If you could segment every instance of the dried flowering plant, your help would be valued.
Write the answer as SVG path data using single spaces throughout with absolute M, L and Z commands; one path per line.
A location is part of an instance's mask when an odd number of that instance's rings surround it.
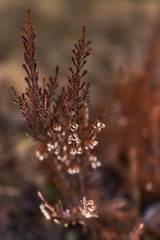
M 81 39 L 79 38 L 72 51 L 73 56 L 71 57 L 73 66 L 69 68 L 70 73 L 68 77 L 68 83 L 67 87 L 63 87 L 61 94 L 57 97 L 56 90 L 59 84 L 57 79 L 59 68 L 57 65 L 54 76 L 50 77 L 48 83 L 44 77 L 41 86 L 40 86 L 36 60 L 35 59 L 35 31 L 30 16 L 30 10 L 28 10 L 28 15 L 25 26 L 23 29 L 23 43 L 25 51 L 24 56 L 25 63 L 23 65 L 26 75 L 25 79 L 27 87 L 25 92 L 20 97 L 12 86 L 12 90 L 16 98 L 15 103 L 19 106 L 28 129 L 28 135 L 38 142 L 38 147 L 35 154 L 38 159 L 45 164 L 52 174 L 53 181 L 57 183 L 62 195 L 65 199 L 66 210 L 65 211 L 61 201 L 53 207 L 47 202 L 39 191 L 38 194 L 43 203 L 40 206 L 41 211 L 48 220 L 52 218 L 55 223 L 64 225 L 66 227 L 70 224 L 74 224 L 78 223 L 87 226 L 87 218 L 97 218 L 96 206 L 93 200 L 88 200 L 89 187 L 89 177 L 96 168 L 101 166 L 101 162 L 98 160 L 94 150 L 98 143 L 97 139 L 97 135 L 106 125 L 101 121 L 106 112 L 104 112 L 98 120 L 91 124 L 89 122 L 89 110 L 88 106 L 89 96 L 89 83 L 83 80 L 88 71 L 85 68 L 87 58 L 90 54 L 91 50 L 91 41 L 85 41 L 85 26 L 83 26 Z M 79 206 L 81 201 L 82 206 Z

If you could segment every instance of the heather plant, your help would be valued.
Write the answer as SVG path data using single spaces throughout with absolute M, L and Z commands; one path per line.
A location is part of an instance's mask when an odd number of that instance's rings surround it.
M 25 92 L 20 96 L 12 86 L 12 90 L 16 98 L 14 101 L 19 107 L 22 113 L 26 126 L 28 130 L 27 135 L 37 142 L 37 148 L 35 152 L 37 159 L 49 169 L 53 181 L 57 186 L 60 191 L 61 199 L 55 204 L 50 204 L 39 190 L 38 195 L 41 201 L 40 208 L 46 219 L 48 220 L 52 219 L 57 224 L 66 227 L 77 224 L 82 225 L 84 231 L 90 231 L 92 234 L 92 239 L 100 239 L 104 237 L 107 239 L 118 239 L 124 240 L 128 239 L 133 240 L 139 240 L 143 230 L 144 225 L 136 221 L 133 212 L 126 213 L 119 210 L 126 205 L 122 199 L 116 199 L 117 201 L 110 199 L 102 192 L 97 188 L 97 177 L 93 175 L 101 165 L 96 153 L 95 149 L 98 144 L 98 140 L 97 136 L 105 126 L 102 120 L 106 113 L 105 110 L 100 117 L 92 123 L 90 123 L 89 104 L 89 83 L 84 80 L 87 73 L 86 67 L 87 59 L 91 51 L 91 41 L 86 41 L 86 29 L 84 25 L 82 28 L 82 35 L 74 45 L 72 52 L 72 65 L 69 69 L 69 74 L 67 78 L 67 85 L 63 87 L 59 95 L 57 95 L 59 66 L 56 67 L 54 76 L 49 77 L 48 82 L 44 76 L 40 85 L 40 83 L 35 56 L 35 31 L 30 16 L 30 10 L 28 10 L 28 14 L 22 37 L 25 51 L 24 56 L 25 63 L 23 65 L 26 75 L 25 79 L 27 86 Z M 128 234 L 135 224 L 137 226 Z M 117 226 L 121 221 L 121 224 L 115 232 Z
M 88 195 L 89 177 L 96 168 L 101 166 L 101 162 L 98 160 L 94 150 L 98 143 L 97 138 L 97 134 L 106 126 L 101 121 L 105 114 L 105 111 L 98 120 L 91 124 L 89 122 L 89 110 L 88 106 L 89 94 L 89 83 L 83 80 L 88 71 L 84 69 L 86 62 L 86 58 L 90 55 L 91 47 L 90 49 L 91 41 L 86 42 L 85 37 L 85 25 L 82 29 L 82 36 L 74 46 L 72 60 L 74 66 L 69 68 L 70 74 L 68 77 L 68 83 L 67 87 L 63 87 L 60 95 L 56 96 L 55 92 L 58 85 L 58 79 L 57 81 L 59 66 L 56 67 L 55 75 L 46 82 L 46 78 L 43 78 L 42 88 L 39 84 L 39 75 L 37 69 L 37 64 L 35 58 L 35 36 L 34 27 L 30 18 L 30 12 L 28 9 L 28 16 L 26 20 L 25 28 L 22 28 L 24 33 L 22 37 L 25 51 L 24 56 L 25 62 L 23 66 L 27 76 L 25 78 L 27 85 L 26 92 L 19 96 L 14 88 L 11 88 L 16 98 L 15 102 L 19 107 L 22 112 L 28 131 L 27 135 L 31 136 L 35 140 L 39 143 L 38 148 L 35 153 L 37 158 L 44 163 L 51 172 L 53 179 L 61 190 L 62 195 L 64 195 L 65 201 L 69 203 L 68 209 L 64 210 L 60 201 L 54 209 L 49 205 L 40 192 L 38 192 L 39 196 L 43 202 L 40 206 L 42 212 L 47 219 L 53 218 L 54 222 L 66 226 L 71 223 L 79 223 L 86 226 L 86 218 L 97 218 L 96 210 L 96 206 L 93 200 L 88 200 L 87 193 Z

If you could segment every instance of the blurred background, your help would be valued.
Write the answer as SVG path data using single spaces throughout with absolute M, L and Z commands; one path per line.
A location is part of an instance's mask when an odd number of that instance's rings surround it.
M 46 223 L 39 212 L 38 207 L 39 200 L 36 194 L 38 188 L 55 200 L 57 199 L 57 193 L 55 187 L 51 184 L 46 170 L 42 169 L 34 155 L 34 144 L 30 139 L 25 136 L 25 127 L 20 113 L 16 106 L 12 103 L 13 97 L 10 87 L 14 86 L 20 94 L 25 88 L 24 78 L 25 74 L 22 68 L 23 58 L 22 31 L 20 27 L 24 25 L 27 14 L 27 9 L 31 8 L 31 14 L 36 34 L 36 55 L 40 77 L 53 75 L 57 63 L 60 67 L 59 81 L 61 86 L 65 83 L 68 72 L 68 68 L 71 63 L 70 57 L 73 44 L 81 34 L 81 28 L 84 23 L 87 27 L 87 39 L 93 40 L 92 49 L 92 53 L 88 60 L 88 71 L 87 80 L 91 82 L 91 99 L 90 103 L 91 111 L 91 120 L 93 121 L 104 109 L 108 110 L 107 118 L 103 121 L 107 122 L 107 128 L 104 134 L 101 134 L 101 143 L 99 148 L 104 152 L 99 154 L 106 169 L 108 165 L 107 158 L 110 161 L 118 156 L 113 156 L 117 147 L 113 144 L 117 139 L 117 127 L 116 122 L 119 110 L 114 93 L 114 87 L 119 80 L 119 67 L 134 72 L 141 72 L 145 61 L 148 55 L 148 49 L 151 42 L 156 39 L 157 52 L 158 54 L 160 41 L 158 23 L 160 23 L 160 8 L 159 0 L 82 0 L 78 1 L 72 0 L 0 0 L 0 220 L 1 224 L 0 229 L 0 240 L 9 240 L 52 239 L 52 234 L 59 236 L 59 230 L 54 228 L 52 223 Z M 72 240 L 79 239 L 77 233 L 68 229 L 67 233 L 60 232 L 62 239 Z M 157 61 L 154 66 L 154 83 L 158 87 L 159 67 L 159 59 L 157 54 Z

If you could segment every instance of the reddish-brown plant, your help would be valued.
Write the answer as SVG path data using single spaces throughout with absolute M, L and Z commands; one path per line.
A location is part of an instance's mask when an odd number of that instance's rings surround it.
M 26 20 L 26 24 L 23 30 L 23 43 L 25 51 L 24 56 L 25 63 L 23 65 L 26 75 L 25 79 L 27 87 L 25 92 L 20 97 L 12 86 L 12 90 L 16 98 L 15 102 L 19 107 L 22 112 L 28 131 L 27 135 L 30 136 L 39 143 L 36 153 L 36 157 L 45 164 L 50 171 L 54 180 L 58 185 L 65 200 L 66 210 L 62 209 L 62 203 L 59 202 L 55 207 L 51 207 L 44 198 L 40 192 L 38 194 L 43 202 L 40 206 L 42 212 L 47 219 L 53 218 L 55 223 L 64 225 L 80 223 L 86 225 L 86 218 L 99 217 L 96 213 L 96 207 L 93 200 L 86 200 L 87 195 L 89 195 L 89 176 L 97 167 L 102 166 L 96 155 L 94 150 L 98 143 L 97 138 L 97 134 L 106 126 L 101 121 L 104 116 L 105 111 L 100 118 L 90 125 L 89 120 L 89 110 L 88 106 L 89 94 L 89 83 L 83 80 L 87 72 L 85 68 L 87 58 L 90 54 L 91 50 L 91 41 L 85 41 L 85 25 L 82 29 L 82 36 L 74 46 L 72 59 L 73 67 L 69 67 L 70 73 L 68 77 L 68 86 L 62 88 L 62 92 L 58 97 L 55 91 L 58 85 L 58 79 L 57 81 L 59 66 L 56 67 L 55 75 L 49 78 L 48 83 L 43 77 L 42 87 L 40 86 L 36 60 L 35 59 L 35 36 L 34 27 L 30 18 L 30 10 L 28 10 L 28 16 Z M 80 207 L 80 199 L 83 206 Z

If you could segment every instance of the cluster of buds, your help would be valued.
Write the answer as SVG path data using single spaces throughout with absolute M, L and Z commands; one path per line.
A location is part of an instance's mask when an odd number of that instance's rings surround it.
M 73 166 L 75 167 L 69 168 L 68 167 L 67 172 L 72 175 L 80 173 L 80 168 L 77 166 Z
M 83 151 L 81 145 L 80 147 L 81 141 L 79 137 L 77 132 L 76 132 L 79 126 L 77 123 L 73 122 L 72 122 L 69 127 L 71 132 L 69 136 L 68 137 L 68 141 L 67 141 L 69 145 L 73 145 L 72 146 L 69 151 L 69 154 L 73 156 L 75 156 L 77 153 L 78 155 L 82 154 Z M 79 173 L 79 170 L 78 172 L 76 171 L 75 173 L 74 169 L 72 172 L 72 168 L 71 170 L 70 168 L 68 172 L 71 174 Z
M 57 158 L 59 161 L 63 162 L 67 161 L 67 155 L 62 155 L 64 156 L 58 155 Z
M 70 131 L 73 132 L 77 130 L 79 126 L 79 125 L 74 122 L 72 123 L 71 123 L 69 127 L 70 127 Z
M 48 157 L 48 154 L 47 153 L 43 153 L 43 154 L 39 152 L 41 151 L 37 150 L 35 152 L 36 157 L 41 161 L 42 161 Z
M 101 162 L 99 161 L 95 161 L 97 162 L 91 162 L 91 165 L 93 169 L 97 169 L 96 168 L 101 166 Z
M 47 147 L 48 151 L 52 151 L 52 150 L 57 148 L 58 146 L 58 142 L 54 142 L 53 144 L 51 143 L 47 143 Z
M 47 143 L 47 148 L 50 153 L 52 150 L 55 155 L 59 155 L 60 151 L 60 147 L 58 142 L 57 141 L 52 144 L 53 143 Z
M 68 138 L 68 144 L 72 144 L 72 142 L 75 142 L 78 146 L 80 144 L 81 140 L 79 138 L 77 133 L 73 133 L 69 135 Z
M 96 212 L 96 208 L 97 208 L 93 200 L 86 200 L 86 198 L 84 195 L 83 200 L 80 201 L 82 205 L 82 206 L 83 207 L 79 206 L 79 210 L 80 210 L 82 215 L 86 218 L 91 218 L 93 217 L 98 218 L 98 215 L 94 212 Z
M 82 147 L 81 146 L 79 147 L 75 147 L 71 148 L 69 153 L 71 154 L 69 155 L 77 155 L 75 154 L 81 155 L 83 151 L 82 152 Z
M 96 168 L 101 166 L 101 162 L 99 161 L 98 160 L 96 156 L 92 155 L 90 155 L 89 160 L 91 163 L 92 168 L 95 169 L 96 169 Z
M 93 128 L 97 133 L 101 132 L 102 129 L 105 128 L 105 124 L 101 122 L 98 120 L 93 124 Z
M 98 141 L 94 139 L 93 139 L 88 142 L 87 143 L 85 147 L 86 150 L 93 149 L 94 149 L 94 147 L 98 145 Z
M 57 124 L 53 126 L 53 129 L 49 129 L 47 132 L 47 136 L 48 135 L 50 139 L 54 139 L 53 138 L 55 134 L 54 130 L 55 132 L 56 130 L 56 134 L 58 134 L 58 136 L 62 136 L 61 137 L 66 135 L 66 132 L 64 131 L 60 131 L 62 130 L 62 126 L 59 124 Z

